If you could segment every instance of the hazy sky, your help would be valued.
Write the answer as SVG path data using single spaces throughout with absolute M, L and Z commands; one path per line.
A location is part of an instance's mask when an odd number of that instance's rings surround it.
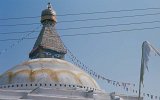
M 131 11 L 110 12 L 106 13 L 87 14 L 81 15 L 57 16 L 57 21 L 62 23 L 57 23 L 57 29 L 80 27 L 96 26 L 113 25 L 113 26 L 86 28 L 65 30 L 57 30 L 60 35 L 75 34 L 82 34 L 102 32 L 111 32 L 113 33 L 107 33 L 95 35 L 91 35 L 70 37 L 62 37 L 63 42 L 67 45 L 70 50 L 76 55 L 76 57 L 98 73 L 99 73 L 107 77 L 107 78 L 123 82 L 129 82 L 134 83 L 138 86 L 140 68 L 141 54 L 141 48 L 142 42 L 147 40 L 157 48 L 160 48 L 160 10 L 160 0 L 1 0 L 0 5 L 0 19 L 6 18 L 23 17 L 31 17 L 40 16 L 42 10 L 45 9 L 48 2 L 51 2 L 58 15 L 69 14 L 82 13 L 99 12 L 108 11 L 131 10 Z M 24 61 L 28 60 L 28 55 L 34 45 L 35 39 L 30 40 L 25 40 L 17 44 L 16 41 L 6 41 L 0 42 L 0 52 L 7 48 L 7 51 L 0 55 L 0 74 L 12 67 Z M 160 90 L 159 84 L 160 84 L 159 74 L 160 68 L 160 57 L 152 55 L 149 62 L 149 72 L 145 72 L 145 77 L 144 83 L 145 85 L 143 89 L 144 92 L 159 96 Z M 40 25 L 3 26 L 1 25 L 20 24 L 40 23 L 40 18 L 32 18 L 30 19 L 20 19 L 0 20 L 0 33 L 8 32 L 12 32 L 31 31 Z M 122 90 L 111 85 L 109 85 L 105 82 L 99 80 L 99 84 L 108 92 L 118 91 L 118 92 L 130 94 Z M 0 40 L 5 39 L 15 38 L 19 38 L 23 37 L 25 33 L 16 33 L 12 34 L 6 34 L 4 35 L 0 34 Z M 81 19 L 100 19 L 98 20 L 92 20 L 71 22 L 60 22 L 62 21 L 69 21 L 78 20 Z M 36 37 L 40 32 L 35 32 L 28 37 Z M 133 31 L 129 31 L 113 32 L 111 31 L 130 30 L 133 29 L 137 29 Z M 138 10 L 132 10 L 135 9 L 145 9 L 148 8 L 156 8 L 158 9 Z M 137 24 L 123 25 L 131 23 L 143 23 L 141 24 Z M 14 43 L 16 44 L 13 48 L 9 47 Z M 126 16 L 135 16 L 133 17 L 124 17 Z M 41 30 L 41 27 L 36 30 Z M 136 95 L 132 93 L 131 94 Z

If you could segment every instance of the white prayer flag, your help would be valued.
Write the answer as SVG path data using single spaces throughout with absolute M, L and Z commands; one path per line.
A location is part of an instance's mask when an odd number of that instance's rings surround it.
M 147 69 L 148 71 L 148 65 L 149 57 L 151 53 L 151 52 L 155 54 L 155 55 L 159 55 L 160 57 L 160 52 L 155 48 L 147 41 L 144 41 L 142 45 L 142 53 L 141 64 L 141 68 L 140 79 L 140 83 L 143 84 L 144 71 Z
M 150 42 L 144 41 L 142 45 L 142 51 L 141 66 L 140 76 L 139 87 L 139 93 L 138 100 L 140 100 L 141 94 L 141 84 L 145 85 L 143 83 L 144 76 L 144 72 L 147 68 L 148 71 L 148 65 L 149 57 L 151 53 L 151 52 L 155 54 L 155 55 L 159 55 L 160 57 L 160 52 L 149 43 Z

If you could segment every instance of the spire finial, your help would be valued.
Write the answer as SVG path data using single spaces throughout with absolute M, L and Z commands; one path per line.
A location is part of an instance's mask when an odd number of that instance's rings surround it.
M 45 9 L 42 11 L 41 18 L 41 23 L 43 24 L 44 21 L 46 24 L 46 21 L 49 21 L 53 23 L 54 24 L 57 22 L 56 17 L 56 13 L 53 8 L 50 2 L 48 2 L 47 9 Z
M 49 1 L 47 6 L 49 10 L 50 9 L 52 8 L 52 7 L 50 2 Z

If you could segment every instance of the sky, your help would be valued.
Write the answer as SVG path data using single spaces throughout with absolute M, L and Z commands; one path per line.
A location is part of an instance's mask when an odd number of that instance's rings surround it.
M 87 65 L 92 69 L 104 76 L 110 79 L 116 80 L 122 82 L 126 82 L 135 83 L 138 89 L 140 68 L 141 62 L 141 48 L 143 41 L 148 41 L 156 48 L 160 48 L 160 34 L 159 21 L 160 15 L 159 13 L 160 9 L 134 10 L 133 9 L 160 8 L 160 0 L 1 0 L 0 7 L 0 19 L 10 18 L 25 17 L 31 17 L 40 16 L 42 10 L 46 8 L 48 2 L 50 2 L 57 13 L 57 15 L 74 14 L 78 14 L 80 15 L 57 16 L 58 22 L 56 26 L 57 29 L 61 29 L 81 27 L 98 26 L 111 25 L 104 27 L 97 27 L 76 29 L 64 30 L 57 30 L 60 35 L 81 34 L 95 33 L 104 32 L 108 32 L 108 33 L 89 35 L 62 37 L 63 42 L 78 59 Z M 29 59 L 28 55 L 34 45 L 35 39 L 28 40 L 24 40 L 19 43 L 16 41 L 0 41 L 0 51 L 8 50 L 0 55 L 0 72 L 1 74 L 12 67 L 25 61 Z M 145 71 L 143 92 L 148 93 L 159 96 L 160 90 L 159 84 L 160 84 L 159 74 L 160 68 L 160 57 L 156 56 L 155 57 L 154 54 L 150 56 L 149 65 L 149 72 Z M 3 25 L 24 24 L 36 23 L 40 23 L 40 18 L 36 17 L 37 18 L 16 19 L 0 20 L 0 33 L 29 31 L 36 30 L 40 31 L 41 27 L 40 24 L 34 25 L 3 26 Z M 107 84 L 106 82 L 97 80 L 101 87 L 108 92 L 114 92 L 114 91 L 122 93 L 131 94 L 111 85 Z M 16 38 L 22 38 L 26 33 L 14 33 L 12 34 L 0 34 L 0 40 L 7 39 Z M 83 19 L 100 19 L 98 20 L 75 21 L 73 22 L 62 22 L 65 21 L 81 20 Z M 40 32 L 35 32 L 31 34 L 30 33 L 29 37 L 37 37 Z M 83 14 L 78 13 L 104 12 L 109 11 L 111 12 L 105 13 Z M 143 23 L 141 24 L 137 24 L 123 25 L 130 23 Z M 134 29 L 137 29 L 133 31 L 120 31 L 121 30 L 131 30 Z M 125 16 L 135 16 L 133 17 L 123 17 Z M 15 44 L 11 49 L 10 46 L 14 44 Z M 133 10 L 131 11 L 125 11 L 127 10 Z M 138 29 L 144 29 L 142 30 L 136 30 Z M 120 32 L 114 32 L 119 30 Z M 133 95 L 138 95 L 134 94 L 130 93 Z

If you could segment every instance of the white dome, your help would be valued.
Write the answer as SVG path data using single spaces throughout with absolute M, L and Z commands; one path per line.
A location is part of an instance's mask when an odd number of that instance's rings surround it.
M 89 75 L 76 66 L 66 61 L 58 59 L 52 58 L 41 58 L 37 59 L 33 59 L 25 62 L 14 67 L 3 74 L 0 78 L 0 85 L 14 84 L 21 83 L 28 83 L 32 82 L 37 83 L 50 83 L 67 84 L 72 84 L 84 86 L 88 86 L 94 88 L 100 89 L 98 85 L 94 79 Z

